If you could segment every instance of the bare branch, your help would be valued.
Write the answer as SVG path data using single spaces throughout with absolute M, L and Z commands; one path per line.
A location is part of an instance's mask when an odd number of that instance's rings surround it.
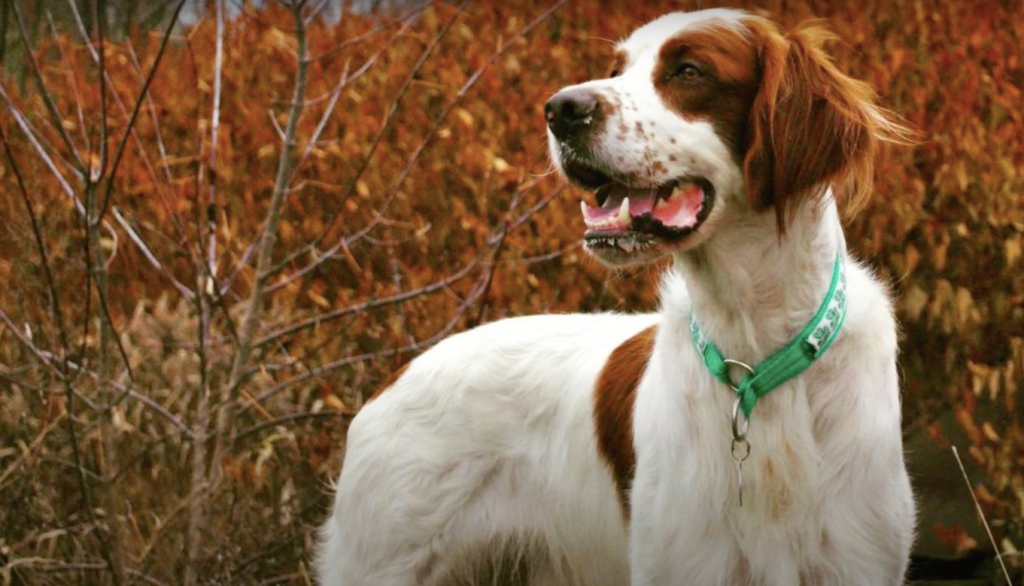
M 343 204 L 352 196 L 358 182 L 369 167 L 380 143 L 390 126 L 392 117 L 398 109 L 402 99 L 431 54 L 451 29 L 468 0 L 464 0 L 459 10 L 438 32 L 407 75 L 395 98 L 393 99 L 377 133 L 371 141 L 367 154 L 363 158 L 353 177 L 349 181 L 345 194 L 339 199 L 339 205 L 317 237 L 298 251 L 289 255 L 271 270 L 273 274 L 279 271 L 301 256 L 313 251 L 327 235 L 340 218 L 344 209 Z M 411 26 L 411 22 L 406 22 L 396 34 L 392 36 L 387 45 L 366 61 L 353 78 L 357 78 L 364 72 Z M 301 270 L 303 275 L 323 261 L 314 261 L 308 270 Z
M 308 71 L 306 30 L 299 8 L 293 8 L 298 46 L 298 69 L 287 128 L 279 159 L 277 176 L 257 254 L 257 273 L 240 333 L 238 347 L 227 387 L 229 394 L 233 397 L 242 379 L 243 371 L 248 362 L 249 356 L 259 323 L 264 291 L 271 266 L 272 257 L 281 210 L 283 206 L 291 173 L 292 153 L 295 143 L 299 120 L 302 114 Z
M 207 228 L 207 268 L 211 279 L 215 279 L 217 268 L 216 204 L 217 164 L 217 150 L 219 134 L 223 69 L 224 21 L 224 0 L 215 0 L 216 24 L 215 59 L 214 69 L 213 100 L 211 118 L 211 142 L 209 158 L 209 184 L 208 209 L 206 214 Z
M 88 164 L 89 169 L 85 169 L 87 175 L 87 184 L 98 183 L 105 171 L 107 165 L 109 124 L 107 106 L 107 84 L 104 82 L 107 74 L 104 26 L 106 19 L 104 0 L 97 0 L 91 4 L 94 12 L 93 18 L 96 29 L 99 48 L 98 53 L 100 108 L 101 112 L 100 121 L 99 162 L 95 169 L 91 160 Z M 96 218 L 97 223 L 102 216 L 101 212 Z M 115 582 L 120 582 L 120 577 L 116 576 Z M 133 124 L 129 123 L 128 128 L 132 128 Z
M 272 108 L 267 111 L 269 119 L 277 134 L 279 139 L 284 143 L 287 139 L 285 131 L 281 128 L 276 118 L 274 110 Z
M 107 383 L 116 391 L 120 393 L 122 397 L 130 398 L 142 404 L 165 419 L 182 432 L 190 439 L 195 439 L 195 434 L 190 430 L 186 424 L 177 417 L 154 400 L 130 387 L 112 380 L 108 380 Z M 89 370 L 81 368 L 73 363 L 68 364 L 96 380 L 100 380 L 99 374 Z
M 299 421 L 312 420 L 326 420 L 337 419 L 341 414 L 334 412 L 321 412 L 304 412 L 285 415 L 256 425 L 242 431 L 237 434 L 234 439 L 235 444 L 239 443 L 250 436 L 257 434 L 267 429 L 271 429 L 278 426 Z
M 18 163 L 14 158 L 10 143 L 2 126 L 0 126 L 0 136 L 9 166 L 12 171 L 29 219 L 37 251 L 40 256 L 41 264 L 47 285 L 50 311 L 57 325 L 61 342 L 64 348 L 68 348 L 68 338 L 63 319 L 58 290 L 52 271 L 41 229 L 32 206 Z
M 43 161 L 50 170 L 64 193 L 73 203 L 77 212 L 84 217 L 85 209 L 74 190 L 68 183 L 52 158 L 41 144 L 27 119 L 15 105 L 7 93 L 2 82 L 0 82 L 0 95 L 4 100 L 15 121 L 34 148 L 36 153 Z
M 582 247 L 582 242 L 577 241 L 561 249 L 550 252 L 545 254 L 522 258 L 512 259 L 506 259 L 499 262 L 505 265 L 527 265 L 538 264 L 559 258 L 571 251 Z
M 55 130 L 61 138 L 70 155 L 75 159 L 75 164 L 78 169 L 84 170 L 84 165 L 77 149 L 62 124 L 62 117 L 46 85 L 31 45 L 18 2 L 13 2 L 12 4 L 26 56 L 30 63 L 34 78 Z
M 58 332 L 65 356 L 70 348 L 67 331 L 64 325 L 58 292 L 53 276 L 40 229 L 29 199 L 19 167 L 14 157 L 5 131 L 0 125 L 0 135 L 9 165 L 13 172 L 28 215 L 46 278 L 50 301 L 50 309 L 58 328 Z M 74 427 L 75 395 L 68 374 L 68 362 L 65 357 L 59 372 L 64 385 L 67 416 L 67 426 L 82 504 L 88 512 L 90 518 L 94 518 L 93 513 L 91 492 L 86 481 L 79 448 L 77 434 Z M 22 337 L 17 328 L 4 312 L 0 309 L 0 317 L 29 350 L 45 364 L 49 363 L 39 350 L 28 340 Z
M 168 203 L 164 189 L 157 177 L 156 171 L 134 125 L 129 125 L 130 133 L 138 148 L 139 155 L 151 177 L 164 208 L 171 220 L 179 237 L 183 238 L 184 232 L 177 215 Z M 156 134 L 157 143 L 166 180 L 169 186 L 173 183 L 160 125 L 153 102 L 152 93 L 147 91 L 143 95 L 149 108 L 149 112 Z M 72 15 L 74 16 L 86 48 L 96 65 L 101 67 L 101 56 L 92 43 L 81 17 L 75 0 L 68 0 Z M 119 95 L 114 82 L 105 70 L 101 79 L 109 86 L 110 94 L 127 120 L 131 120 L 131 116 Z M 146 83 L 146 78 L 141 75 L 141 68 L 132 43 L 129 38 L 126 43 L 136 73 L 143 87 Z
M 343 358 L 311 369 L 304 373 L 288 379 L 266 390 L 253 400 L 257 403 L 261 403 L 282 390 L 357 363 L 392 357 L 419 351 L 436 343 L 449 335 L 462 318 L 467 310 L 478 300 L 485 290 L 484 284 L 486 280 L 481 280 L 460 304 L 446 325 L 426 340 L 416 341 L 398 348 L 367 353 Z
M 79 129 L 87 152 L 92 148 L 88 133 L 86 130 L 86 124 L 84 115 L 83 102 L 79 90 L 74 68 L 70 64 L 65 46 L 65 42 L 58 33 L 56 25 L 53 19 L 52 12 L 47 13 L 52 36 L 56 39 L 60 39 L 57 45 L 60 52 L 62 61 L 66 70 L 66 76 L 68 79 L 74 98 Z
M 272 342 L 282 337 L 332 321 L 348 315 L 409 300 L 421 296 L 429 295 L 444 290 L 450 285 L 463 279 L 481 263 L 479 256 L 458 271 L 440 280 L 420 288 L 381 298 L 368 300 L 361 303 L 319 314 L 277 330 L 255 340 L 254 346 L 259 347 Z
M 131 240 L 155 269 L 162 275 L 167 278 L 179 293 L 184 297 L 188 299 L 193 299 L 195 295 L 191 290 L 175 278 L 166 267 L 160 261 L 141 237 L 134 229 L 131 225 L 122 215 L 118 206 L 113 206 L 111 210 L 116 221 L 127 234 Z
M 312 151 L 328 122 L 344 89 L 349 84 L 349 70 L 347 62 L 341 78 L 341 79 L 330 93 L 330 98 L 327 106 L 319 121 L 317 126 L 312 135 L 307 141 L 306 147 L 296 163 L 293 169 L 292 175 L 289 179 L 289 184 L 291 184 L 299 170 L 306 160 Z
M 173 178 L 168 161 L 168 157 L 159 118 L 156 113 L 156 108 L 153 98 L 153 92 L 147 92 L 145 97 L 148 105 L 147 109 L 150 116 L 154 128 L 155 136 L 164 174 L 168 185 L 173 185 Z M 133 44 L 129 38 L 126 43 L 133 66 L 137 75 L 140 79 L 144 79 L 141 75 L 141 66 Z M 180 224 L 176 215 L 171 214 L 171 217 L 180 236 L 182 232 Z M 164 197 L 162 188 L 160 191 L 161 197 Z M 165 209 L 168 208 L 165 200 L 164 205 Z M 155 181 L 155 185 L 159 186 L 159 182 Z
M 407 13 L 400 15 L 389 21 L 375 27 L 371 30 L 346 40 L 317 55 L 310 58 L 309 61 L 314 62 L 324 60 L 338 53 L 348 47 L 366 40 L 396 25 L 401 25 L 406 26 L 428 7 L 434 4 L 434 0 L 427 0 L 410 9 Z
M 164 34 L 153 64 L 147 77 L 120 139 L 117 145 L 112 165 L 107 176 L 107 185 L 103 199 L 99 208 L 97 219 L 102 218 L 108 206 L 112 193 L 115 178 L 129 137 L 134 126 L 145 97 L 158 69 L 171 37 L 171 33 L 185 4 L 186 0 L 179 0 Z
M 328 4 L 329 0 L 318 0 L 317 2 L 309 12 L 304 18 L 306 26 L 309 26 Z
M 514 45 L 517 40 L 529 34 L 532 30 L 552 16 L 568 0 L 558 0 L 544 12 L 507 40 L 471 75 L 437 117 L 417 148 L 409 158 L 405 167 L 391 187 L 388 203 L 399 190 L 412 171 L 422 154 L 449 114 L 491 65 Z M 274 271 L 282 269 L 296 259 L 314 250 L 326 236 L 330 230 L 343 214 L 344 210 L 343 203 L 350 198 L 358 181 L 367 168 L 381 138 L 389 126 L 391 117 L 397 109 L 399 101 L 427 55 L 434 45 L 454 23 L 455 17 L 435 36 L 434 42 L 421 58 L 403 84 L 398 97 L 393 101 L 378 133 L 371 142 L 370 151 L 363 160 L 353 179 L 349 182 L 346 194 L 339 199 L 340 203 L 317 237 L 274 267 Z M 332 256 L 340 247 L 335 245 L 331 254 L 319 255 L 306 267 L 299 269 L 299 273 L 305 274 Z M 460 14 L 466 4 L 464 1 L 456 15 Z M 386 205 L 378 213 L 383 216 Z
M 198 218 L 200 226 L 206 226 L 206 255 L 204 260 L 202 252 L 202 228 L 200 228 L 200 258 L 197 273 L 196 300 L 199 317 L 198 332 L 199 346 L 198 350 L 200 387 L 196 400 L 195 415 L 192 434 L 196 437 L 205 437 L 210 431 L 211 392 L 209 366 L 209 348 L 211 311 L 209 300 L 216 288 L 217 253 L 216 194 L 218 177 L 217 172 L 217 153 L 223 66 L 224 0 L 214 0 L 216 28 L 213 101 L 211 111 L 210 151 L 208 162 L 208 196 L 204 213 Z M 188 564 L 185 575 L 185 585 L 196 584 L 196 571 L 202 546 L 205 521 L 205 508 L 211 484 L 206 473 L 206 440 L 201 440 L 193 445 L 191 464 L 191 488 L 193 496 L 188 505 Z M 197 205 L 197 210 L 203 210 L 203 205 Z M 218 469 L 215 456 L 214 471 Z
M 21 455 L 12 462 L 0 475 L 0 489 L 2 489 L 5 482 L 22 464 L 42 442 L 56 426 L 60 424 L 63 418 L 63 413 L 44 426 L 26 448 L 23 449 Z

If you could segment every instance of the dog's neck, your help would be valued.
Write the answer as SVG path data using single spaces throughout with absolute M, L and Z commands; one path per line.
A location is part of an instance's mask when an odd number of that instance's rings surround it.
M 846 253 L 845 241 L 834 201 L 829 193 L 821 200 L 808 202 L 798 209 L 787 225 L 786 234 L 780 238 L 774 213 L 770 211 L 734 221 L 724 221 L 711 238 L 696 249 L 675 255 L 674 269 L 686 283 L 692 310 L 706 337 L 718 346 L 726 357 L 756 365 L 788 343 L 808 322 L 818 309 L 828 290 L 836 255 Z M 663 302 L 670 311 L 672 299 L 665 298 Z M 674 318 L 690 320 L 687 312 Z M 671 286 L 665 293 L 671 296 Z

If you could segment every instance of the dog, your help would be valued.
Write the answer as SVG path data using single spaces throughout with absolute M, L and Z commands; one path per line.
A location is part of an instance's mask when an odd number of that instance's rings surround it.
M 436 586 L 490 584 L 544 586 L 722 586 L 896 586 L 902 584 L 913 539 L 916 510 L 903 456 L 896 325 L 886 287 L 848 252 L 840 222 L 840 207 L 855 205 L 870 192 L 873 164 L 883 142 L 906 142 L 910 134 L 893 115 L 877 105 L 872 88 L 841 73 L 822 48 L 830 35 L 813 21 L 787 32 L 763 17 L 734 9 L 668 14 L 640 28 L 619 44 L 610 76 L 562 89 L 545 106 L 550 152 L 558 171 L 589 195 L 582 205 L 586 250 L 609 266 L 645 264 L 670 255 L 657 314 L 540 315 L 501 320 L 450 337 L 408 364 L 352 420 L 332 515 L 324 526 L 317 567 L 324 586 Z

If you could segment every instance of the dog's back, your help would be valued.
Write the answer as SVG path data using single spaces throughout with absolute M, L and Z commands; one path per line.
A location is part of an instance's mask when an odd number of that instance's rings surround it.
M 467 584 L 548 585 L 567 584 L 620 586 L 628 582 L 626 529 L 608 466 L 599 456 L 594 429 L 593 388 L 610 352 L 625 340 L 659 321 L 657 315 L 571 315 L 510 318 L 451 337 L 412 362 L 406 371 L 357 415 L 349 429 L 343 473 L 338 481 L 334 511 L 324 530 L 325 541 L 318 560 L 319 577 L 325 586 L 395 586 Z

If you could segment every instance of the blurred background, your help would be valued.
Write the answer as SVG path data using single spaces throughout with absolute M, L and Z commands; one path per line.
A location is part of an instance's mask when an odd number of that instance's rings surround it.
M 387 375 L 444 336 L 501 317 L 555 311 L 652 311 L 659 268 L 609 273 L 580 252 L 579 196 L 550 172 L 542 104 L 558 88 L 605 74 L 615 40 L 664 11 L 710 6 L 693 1 L 535 0 L 446 2 L 251 1 L 1 0 L 0 25 L 0 584 L 310 584 L 309 561 L 343 452 L 346 425 Z M 1024 437 L 1018 403 L 1024 399 L 1024 114 L 1024 4 L 1011 0 L 770 0 L 725 4 L 763 10 L 787 27 L 811 17 L 824 18 L 841 39 L 830 48 L 843 70 L 878 87 L 881 100 L 922 132 L 919 146 L 888 151 L 879 163 L 873 200 L 847 223 L 850 248 L 892 285 L 901 332 L 906 444 L 922 511 L 914 576 L 922 584 L 1005 584 L 996 549 L 1019 585 L 1024 539 Z M 991 541 L 976 515 L 975 498 L 992 528 Z M 963 458 L 967 483 L 950 448 Z

